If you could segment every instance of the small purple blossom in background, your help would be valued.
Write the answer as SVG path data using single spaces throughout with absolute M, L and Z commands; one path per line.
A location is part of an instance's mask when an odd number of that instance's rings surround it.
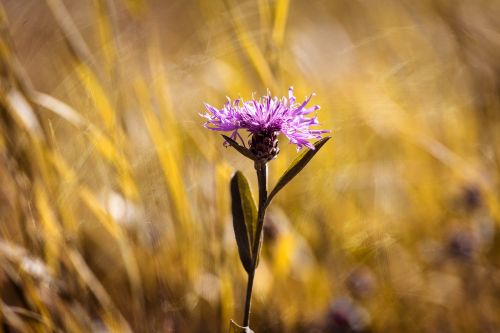
M 306 117 L 321 107 L 317 105 L 310 107 L 306 107 L 311 98 L 314 94 L 305 99 L 302 103 L 296 103 L 296 99 L 293 93 L 293 87 L 289 87 L 289 98 L 284 97 L 280 98 L 271 96 L 270 92 L 266 95 L 257 100 L 253 97 L 251 101 L 243 101 L 240 97 L 232 103 L 230 98 L 220 110 L 208 104 L 204 104 L 208 112 L 200 115 L 208 120 L 204 125 L 206 128 L 217 131 L 232 132 L 230 136 L 233 140 L 240 138 L 244 146 L 244 141 L 238 130 L 245 129 L 253 136 L 271 137 L 275 140 L 278 133 L 283 133 L 293 144 L 297 145 L 297 150 L 306 147 L 314 149 L 314 145 L 308 141 L 312 139 L 322 139 L 322 134 L 330 132 L 327 130 L 313 130 L 309 127 L 319 124 L 316 116 L 310 117 Z

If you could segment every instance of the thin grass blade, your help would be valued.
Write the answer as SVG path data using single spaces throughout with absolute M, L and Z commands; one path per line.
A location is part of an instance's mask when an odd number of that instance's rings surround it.
M 232 320 L 230 322 L 229 333 L 253 333 L 255 332 L 248 327 L 244 327 L 240 326 L 237 324 Z

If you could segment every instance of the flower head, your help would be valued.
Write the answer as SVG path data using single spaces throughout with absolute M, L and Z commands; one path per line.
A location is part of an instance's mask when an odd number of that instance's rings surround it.
M 307 117 L 312 113 L 319 109 L 318 105 L 306 107 L 313 94 L 299 104 L 293 94 L 293 87 L 289 87 L 289 98 L 284 97 L 280 98 L 271 96 L 270 92 L 258 100 L 254 98 L 250 101 L 244 101 L 239 98 L 232 102 L 230 97 L 220 110 L 206 103 L 207 112 L 200 115 L 208 120 L 204 125 L 208 129 L 217 131 L 232 132 L 230 136 L 234 141 L 238 138 L 245 144 L 238 130 L 247 130 L 252 137 L 249 143 L 251 151 L 260 158 L 269 160 L 275 157 L 279 151 L 277 147 L 277 135 L 281 132 L 288 138 L 290 142 L 296 145 L 298 150 L 304 147 L 314 149 L 314 145 L 308 141 L 312 139 L 321 139 L 323 133 L 330 132 L 326 130 L 314 130 L 309 127 L 319 124 L 316 116 Z

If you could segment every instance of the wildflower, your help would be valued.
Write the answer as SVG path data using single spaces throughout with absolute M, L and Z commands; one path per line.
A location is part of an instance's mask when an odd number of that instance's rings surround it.
M 204 104 L 208 112 L 200 115 L 208 120 L 204 125 L 208 129 L 218 131 L 231 132 L 230 138 L 234 140 L 240 139 L 245 147 L 245 143 L 238 130 L 247 130 L 252 137 L 248 142 L 251 151 L 257 159 L 267 162 L 275 158 L 279 152 L 278 143 L 278 136 L 280 132 L 284 134 L 292 144 L 296 145 L 298 151 L 304 147 L 314 149 L 314 145 L 308 141 L 312 139 L 321 139 L 323 133 L 330 132 L 326 130 L 314 130 L 309 127 L 319 124 L 316 116 L 308 117 L 311 113 L 319 110 L 319 106 L 306 107 L 313 95 L 311 95 L 301 103 L 297 103 L 293 91 L 293 87 L 289 87 L 289 98 L 284 97 L 280 98 L 271 96 L 270 92 L 258 100 L 254 98 L 250 101 L 243 101 L 240 97 L 233 102 L 229 99 L 220 110 L 208 104 Z
M 269 92 L 258 100 L 254 98 L 246 102 L 239 98 L 232 102 L 229 97 L 227 102 L 220 110 L 206 103 L 207 112 L 199 115 L 207 119 L 204 126 L 209 129 L 216 131 L 231 132 L 230 137 L 223 135 L 225 139 L 225 145 L 230 145 L 247 158 L 253 160 L 257 177 L 259 191 L 258 206 L 254 202 L 248 182 L 241 171 L 237 171 L 230 181 L 231 207 L 233 218 L 233 226 L 240 260 L 248 275 L 243 321 L 243 326 L 239 326 L 232 320 L 231 324 L 232 330 L 254 332 L 249 328 L 253 285 L 261 248 L 266 210 L 275 195 L 299 173 L 331 137 L 322 138 L 322 134 L 330 131 L 324 130 L 313 130 L 309 127 L 318 124 L 316 116 L 311 117 L 307 116 L 320 108 L 316 106 L 306 108 L 312 95 L 299 105 L 290 86 L 288 98 L 272 97 Z M 280 132 L 287 136 L 291 143 L 295 144 L 298 151 L 304 147 L 310 148 L 296 158 L 290 167 L 286 170 L 272 190 L 268 193 L 268 162 L 276 157 L 279 153 L 278 142 L 278 136 Z M 250 147 L 246 147 L 244 140 L 238 132 L 241 128 L 248 131 L 251 137 L 248 143 Z M 313 144 L 307 141 L 314 138 L 321 139 Z M 235 141 L 240 138 L 242 146 Z
M 375 276 L 371 270 L 371 269 L 365 266 L 358 266 L 351 271 L 346 280 L 347 287 L 352 295 L 357 298 L 361 299 L 373 295 L 377 287 L 377 282 Z
M 357 332 L 367 332 L 371 319 L 369 314 L 366 309 L 356 304 L 355 302 L 348 298 L 337 298 L 331 305 L 327 315 L 327 323 L 326 327 L 328 332 L 350 333 Z
M 469 185 L 471 186 L 466 186 L 463 188 L 462 201 L 464 207 L 465 207 L 466 211 L 471 212 L 475 211 L 483 205 L 483 198 L 479 188 L 473 185 Z
M 478 249 L 477 248 L 477 241 L 473 234 L 466 230 L 458 230 L 451 233 L 448 238 L 448 242 L 447 246 L 448 248 L 448 252 L 452 257 L 463 260 L 469 260 L 473 258 L 475 253 Z

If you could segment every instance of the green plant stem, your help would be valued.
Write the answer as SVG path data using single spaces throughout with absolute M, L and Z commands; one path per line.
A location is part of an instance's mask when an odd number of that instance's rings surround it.
M 255 165 L 258 181 L 259 193 L 259 201 L 256 231 L 255 237 L 253 241 L 252 256 L 252 268 L 248 275 L 248 281 L 247 285 L 245 307 L 244 314 L 243 327 L 249 327 L 250 314 L 251 310 L 251 304 L 253 284 L 256 270 L 258 262 L 258 258 L 262 241 L 262 236 L 267 198 L 267 180 L 268 168 L 267 163 L 262 163 L 256 162 Z

